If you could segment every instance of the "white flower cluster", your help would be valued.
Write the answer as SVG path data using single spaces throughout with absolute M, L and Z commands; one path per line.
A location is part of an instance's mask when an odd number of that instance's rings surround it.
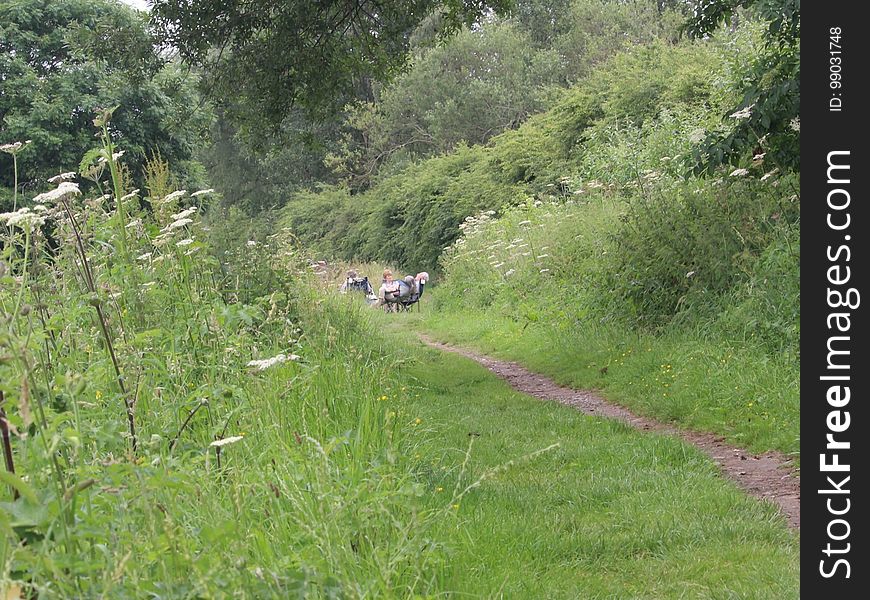
M 5 223 L 9 228 L 17 227 L 26 231 L 31 231 L 45 223 L 45 218 L 26 207 L 23 207 L 14 212 L 0 213 L 0 223 Z
M 171 193 L 164 197 L 161 202 L 166 203 L 171 202 L 184 196 L 188 192 L 185 190 L 179 190 Z
M 78 184 L 66 181 L 62 181 L 56 189 L 48 191 L 38 195 L 33 199 L 35 203 L 46 204 L 56 202 L 67 198 L 68 197 L 81 194 Z
M 47 181 L 50 183 L 58 183 L 63 181 L 67 181 L 75 178 L 76 174 L 75 172 L 63 172 L 48 179 Z
M 140 189 L 136 189 L 120 198 L 120 202 L 124 202 L 138 196 Z
M 741 120 L 750 118 L 752 114 L 752 108 L 756 105 L 752 104 L 731 114 L 730 118 Z
M 284 363 L 288 361 L 295 361 L 300 359 L 301 357 L 294 354 L 286 355 L 282 353 L 268 359 L 254 360 L 249 361 L 246 366 L 253 368 L 256 371 L 263 371 L 275 365 Z
M 171 219 L 175 221 L 186 219 L 195 213 L 199 208 L 195 206 L 194 206 L 175 214 L 171 215 Z
M 217 440 L 210 443 L 210 447 L 221 447 L 235 443 L 242 440 L 244 436 L 233 436 Z
M 21 149 L 32 142 L 32 140 L 27 140 L 24 142 L 16 142 L 4 144 L 0 145 L 0 151 L 6 152 L 13 155 L 17 154 Z

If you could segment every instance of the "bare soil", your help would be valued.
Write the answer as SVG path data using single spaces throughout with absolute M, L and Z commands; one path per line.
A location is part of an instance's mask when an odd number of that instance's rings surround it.
M 755 454 L 727 443 L 723 437 L 710 433 L 687 430 L 635 414 L 625 408 L 609 402 L 593 391 L 568 388 L 559 385 L 547 377 L 531 372 L 517 363 L 495 359 L 472 351 L 436 341 L 424 335 L 420 335 L 421 340 L 430 347 L 459 354 L 477 362 L 506 381 L 517 391 L 545 400 L 552 400 L 594 416 L 622 420 L 636 429 L 677 436 L 706 453 L 719 467 L 722 473 L 750 495 L 776 505 L 792 527 L 800 530 L 800 478 L 791 460 L 777 452 Z

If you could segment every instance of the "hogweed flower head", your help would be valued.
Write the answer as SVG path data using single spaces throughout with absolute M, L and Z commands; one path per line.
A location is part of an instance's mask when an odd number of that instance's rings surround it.
M 14 156 L 23 148 L 33 142 L 31 140 L 27 140 L 23 142 L 18 141 L 10 143 L 0 145 L 0 151 L 6 152 Z
M 62 181 L 56 189 L 40 194 L 33 199 L 35 203 L 42 204 L 49 204 L 55 202 L 60 201 L 72 196 L 81 194 L 78 184 L 67 181 Z

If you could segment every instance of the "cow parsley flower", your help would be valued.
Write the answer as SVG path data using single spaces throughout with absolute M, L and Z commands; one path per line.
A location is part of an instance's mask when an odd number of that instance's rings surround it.
M 731 114 L 730 118 L 741 120 L 750 118 L 752 114 L 752 109 L 754 106 L 754 104 L 743 108 Z
M 195 213 L 199 209 L 195 206 L 194 206 L 172 215 L 171 219 L 175 220 L 175 221 L 188 218 Z
M 263 371 L 275 365 L 284 363 L 288 361 L 295 361 L 302 358 L 294 354 L 286 355 L 282 353 L 270 358 L 258 360 L 252 360 L 248 362 L 246 366 L 251 367 L 257 371 Z
M 217 440 L 210 443 L 210 447 L 221 447 L 235 443 L 242 440 L 244 436 L 233 436 Z
M 76 174 L 75 172 L 65 172 L 54 176 L 48 179 L 48 183 L 58 183 L 63 181 L 67 181 L 75 178 Z
M 120 202 L 124 202 L 138 196 L 140 189 L 136 189 L 120 198 Z
M 186 190 L 178 190 L 169 194 L 162 199 L 162 203 L 167 203 L 183 197 L 187 192 Z
M 166 231 L 170 231 L 193 223 L 192 219 L 186 218 L 182 218 L 177 220 L 170 223 L 166 229 Z
M 45 222 L 45 218 L 33 212 L 28 207 L 23 207 L 14 212 L 0 213 L 0 223 L 4 222 L 10 228 L 17 227 L 25 231 L 31 231 L 36 228 L 42 226 Z

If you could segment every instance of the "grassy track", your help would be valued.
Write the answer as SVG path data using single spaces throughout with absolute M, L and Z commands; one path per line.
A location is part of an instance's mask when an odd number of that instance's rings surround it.
M 432 507 L 450 503 L 454 491 L 484 479 L 452 507 L 459 521 L 443 520 L 436 537 L 446 540 L 449 558 L 439 588 L 477 597 L 543 598 L 798 598 L 798 540 L 773 508 L 751 500 L 719 476 L 714 466 L 696 449 L 666 436 L 641 434 L 620 423 L 587 417 L 569 408 L 541 402 L 515 392 L 486 370 L 467 359 L 422 348 L 408 371 L 409 385 L 416 393 L 406 406 L 425 432 L 415 461 Z M 385 328 L 399 330 L 400 315 Z
M 562 327 L 555 323 L 537 323 L 526 326 L 492 313 L 437 311 L 429 309 L 417 325 L 442 340 L 468 346 L 497 357 L 513 360 L 562 384 L 574 387 L 601 389 L 607 398 L 640 414 L 693 429 L 719 433 L 735 444 L 756 452 L 778 450 L 799 460 L 799 387 L 790 364 L 781 364 L 767 354 L 744 347 L 681 333 L 659 336 L 622 332 L 614 328 Z

